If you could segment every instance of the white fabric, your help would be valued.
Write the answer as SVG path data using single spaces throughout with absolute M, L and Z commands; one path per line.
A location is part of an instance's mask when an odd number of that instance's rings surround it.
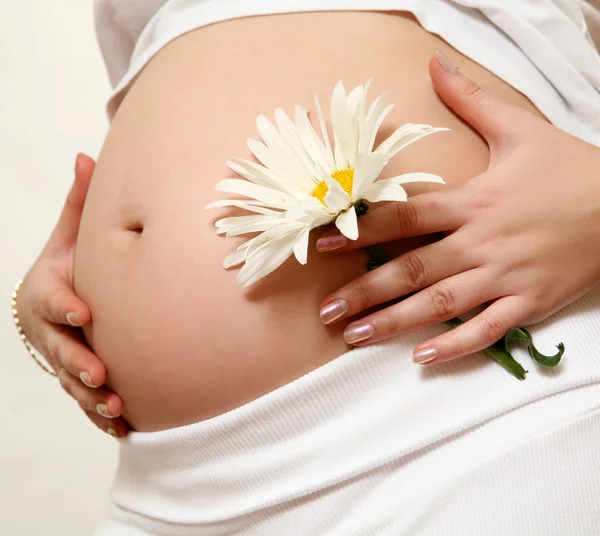
M 96 0 L 97 34 L 115 90 L 109 105 L 109 115 L 114 114 L 128 87 L 150 58 L 170 41 L 187 31 L 219 21 L 260 14 L 307 11 L 342 10 L 410 10 L 426 30 L 439 35 L 455 48 L 491 71 L 527 96 L 556 126 L 587 141 L 600 145 L 600 57 L 589 36 L 585 16 L 598 13 L 591 3 L 574 0 L 230 0 L 154 0 L 150 1 L 112 0 Z
M 531 370 L 526 381 L 518 382 L 482 353 L 438 366 L 417 367 L 410 360 L 413 346 L 445 329 L 439 325 L 404 335 L 387 343 L 360 348 L 267 395 L 222 416 L 182 428 L 149 434 L 134 433 L 121 443 L 121 460 L 115 481 L 111 519 L 97 532 L 97 536 L 308 535 L 340 536 L 387 535 L 453 536 L 466 534 L 544 536 L 600 534 L 600 366 L 600 291 L 599 287 L 531 331 L 541 349 L 551 352 L 555 343 L 563 340 L 568 351 L 559 369 L 547 370 L 534 365 L 524 351 L 516 351 L 517 358 Z M 595 0 L 586 3 L 573 0 L 168 0 L 101 0 L 96 2 L 98 35 L 115 90 L 109 109 L 113 114 L 128 87 L 152 55 L 181 33 L 214 22 L 261 13 L 343 9 L 368 10 L 402 9 L 413 12 L 425 29 L 436 34 L 525 94 L 556 126 L 600 146 L 600 59 L 591 42 L 584 16 L 597 17 Z

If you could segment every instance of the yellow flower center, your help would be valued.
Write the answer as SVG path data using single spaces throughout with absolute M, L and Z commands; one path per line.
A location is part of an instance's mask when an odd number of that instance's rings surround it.
M 334 172 L 331 176 L 333 178 L 339 183 L 350 197 L 352 194 L 352 190 L 354 174 L 354 169 L 345 169 Z M 325 205 L 324 198 L 329 189 L 325 181 L 321 181 L 313 191 L 311 195 L 315 197 Z

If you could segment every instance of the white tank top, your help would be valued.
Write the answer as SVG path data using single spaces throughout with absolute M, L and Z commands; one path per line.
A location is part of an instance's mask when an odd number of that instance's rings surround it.
M 172 40 L 190 30 L 225 20 L 263 14 L 333 10 L 400 10 L 412 12 L 425 29 L 440 36 L 457 50 L 483 66 L 527 96 L 550 121 L 560 128 L 589 142 L 600 145 L 600 56 L 590 36 L 589 25 L 600 25 L 600 0 L 275 0 L 95 0 L 96 27 L 99 41 L 114 91 L 108 106 L 109 116 L 113 115 L 131 83 L 151 57 Z

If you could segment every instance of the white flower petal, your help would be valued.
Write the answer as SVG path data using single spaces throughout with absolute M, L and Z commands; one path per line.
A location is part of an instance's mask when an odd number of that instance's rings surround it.
M 299 106 L 295 106 L 295 115 L 296 129 L 304 147 L 314 163 L 316 170 L 320 176 L 329 176 L 334 170 L 334 166 L 333 157 L 330 150 L 327 150 L 325 146 L 314 129 L 308 118 L 306 110 Z
M 315 167 L 298 137 L 295 127 L 287 115 L 282 109 L 278 108 L 275 113 L 277 128 L 262 114 L 257 119 L 257 127 L 266 145 L 270 150 L 270 155 L 261 146 L 255 146 L 256 150 L 260 151 L 260 155 L 254 154 L 264 163 L 265 157 L 273 162 L 274 154 L 279 157 L 281 166 L 278 171 L 288 177 L 293 174 L 295 184 L 301 177 L 305 181 L 316 175 Z M 305 182 L 303 187 L 308 188 L 312 187 L 312 182 Z
M 231 158 L 227 160 L 227 166 L 233 171 L 244 178 L 256 184 L 286 191 L 291 180 L 289 177 L 282 177 L 277 175 L 269 169 L 257 163 L 246 160 L 235 158 Z M 293 192 L 297 190 L 297 185 L 294 184 Z
M 316 184 L 322 179 L 319 178 L 321 174 L 320 170 L 322 166 L 318 163 L 312 157 L 308 151 L 308 147 L 304 144 L 297 127 L 282 109 L 280 108 L 275 110 L 275 117 L 277 126 L 283 138 L 293 150 L 295 154 Z
M 260 201 L 248 200 L 221 200 L 210 203 L 204 208 L 206 209 L 229 207 L 235 207 L 265 215 L 284 214 L 282 213 L 265 207 L 265 203 Z
M 279 151 L 275 149 L 271 149 L 257 140 L 249 139 L 247 145 L 253 155 L 276 175 L 278 180 L 284 188 L 294 195 L 304 192 L 312 188 L 313 182 L 309 174 L 299 161 L 291 157 L 283 151 Z
M 336 227 L 340 230 L 341 233 L 345 235 L 348 239 L 355 240 L 359 237 L 358 232 L 357 219 L 356 212 L 354 206 L 352 207 L 338 216 L 335 222 Z
M 316 198 L 312 196 L 306 196 L 302 201 L 302 208 L 306 214 L 315 217 L 319 217 L 329 215 L 329 211 L 327 210 L 326 206 L 322 203 Z
M 335 146 L 334 150 L 337 169 L 347 169 L 353 167 L 357 148 L 353 118 L 348 108 L 346 93 L 343 83 L 340 81 L 335 87 L 331 98 L 330 109 L 330 115 L 333 128 Z
M 292 150 L 283 138 L 277 129 L 265 115 L 261 114 L 256 119 L 257 129 L 266 146 L 271 149 L 286 153 L 289 155 L 292 153 Z
M 218 234 L 226 233 L 227 237 L 235 236 L 243 234 L 258 232 L 262 232 L 272 228 L 282 223 L 282 215 L 273 216 L 255 215 L 250 216 L 239 216 L 220 219 L 215 224 Z
M 284 222 L 292 222 L 300 220 L 306 218 L 307 215 L 301 204 L 297 206 L 292 208 L 284 213 Z
M 309 222 L 317 218 L 326 218 L 331 219 L 332 215 L 320 201 L 312 196 L 306 196 L 302 201 L 300 205 L 289 210 L 284 213 L 284 219 L 286 222 L 302 220 L 304 222 Z
M 329 165 L 329 175 L 335 171 L 336 167 L 331 144 L 328 133 L 327 128 L 320 103 L 317 96 L 315 94 L 315 104 L 317 111 L 318 116 L 321 130 L 324 142 Z
M 396 130 L 390 137 L 385 140 L 377 147 L 376 152 L 386 152 L 389 158 L 393 157 L 401 150 L 424 137 L 434 133 L 451 130 L 446 128 L 437 128 L 424 124 L 413 124 L 409 123 L 404 125 Z
M 240 271 L 237 278 L 238 282 L 244 287 L 248 287 L 260 279 L 272 272 L 280 266 L 292 255 L 297 234 L 295 233 L 288 233 L 267 242 L 259 248 L 251 255 L 247 255 L 245 264 Z
M 278 208 L 287 209 L 295 205 L 297 201 L 294 197 L 285 192 L 252 183 L 248 181 L 240 179 L 224 179 L 216 184 L 215 189 L 219 191 L 238 194 L 255 199 L 266 203 L 273 208 Z
M 292 233 L 297 233 L 308 225 L 305 221 L 293 221 L 291 222 L 285 222 L 281 223 L 277 226 L 265 231 L 253 239 L 252 242 L 248 248 L 248 258 L 257 250 L 265 244 L 273 240 L 279 239 L 282 236 Z
M 351 90 L 347 97 L 347 105 L 349 113 L 354 117 L 357 117 L 360 103 L 364 95 L 364 90 L 363 86 L 357 86 Z
M 327 183 L 329 189 L 324 197 L 324 201 L 326 206 L 330 211 L 337 212 L 348 209 L 352 203 L 352 199 L 350 197 L 336 180 L 331 178 Z
M 413 172 L 407 173 L 388 179 L 388 180 L 393 181 L 397 184 L 403 184 L 415 182 L 424 182 L 439 183 L 444 184 L 445 182 L 442 178 L 437 175 L 429 173 L 419 172 Z
M 296 239 L 293 247 L 293 251 L 296 258 L 300 264 L 305 265 L 307 262 L 308 249 L 309 241 L 310 227 L 305 228 L 307 229 L 302 230 Z
M 386 99 L 385 95 L 378 98 L 372 105 L 367 116 L 364 136 L 360 141 L 365 143 L 359 147 L 359 152 L 371 152 L 373 149 L 377 134 L 385 118 L 394 107 L 394 105 L 385 106 Z
M 392 179 L 378 180 L 368 188 L 363 195 L 364 199 L 371 202 L 390 201 L 407 201 L 407 195 L 405 190 Z
M 244 243 L 233 252 L 228 255 L 224 260 L 222 264 L 223 269 L 227 269 L 236 266 L 243 263 L 246 258 L 246 251 L 250 244 L 251 244 L 252 240 L 251 240 Z
M 377 178 L 381 173 L 383 169 L 388 163 L 387 153 L 382 152 L 380 153 L 375 153 L 359 154 L 356 160 L 352 190 L 352 200 L 357 201 L 363 197 L 362 192 L 369 187 Z

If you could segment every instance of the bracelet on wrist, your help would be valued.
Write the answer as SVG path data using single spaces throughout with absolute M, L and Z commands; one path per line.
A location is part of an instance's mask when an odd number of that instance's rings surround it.
M 24 280 L 19 279 L 14 288 L 12 294 L 12 313 L 14 322 L 21 339 L 30 355 L 40 368 L 52 376 L 56 376 L 56 373 L 46 364 L 40 359 L 32 345 L 27 338 L 22 328 L 18 317 L 17 304 L 16 300 L 17 298 L 18 292 Z

